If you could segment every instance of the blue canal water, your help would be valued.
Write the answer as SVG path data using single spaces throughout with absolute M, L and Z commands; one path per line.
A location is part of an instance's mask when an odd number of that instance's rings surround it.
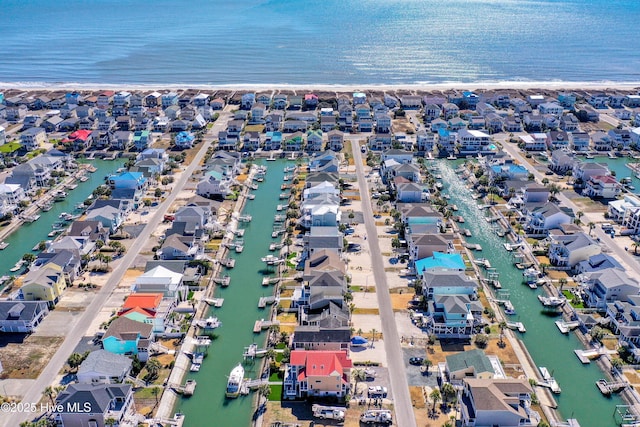
M 9 272 L 15 263 L 20 260 L 25 253 L 33 253 L 32 248 L 41 241 L 53 239 L 47 236 L 52 230 L 52 224 L 59 221 L 59 215 L 63 212 L 75 214 L 79 213 L 73 207 L 87 199 L 94 189 L 105 182 L 104 177 L 113 173 L 124 164 L 121 160 L 110 161 L 100 160 L 92 160 L 91 164 L 97 168 L 96 172 L 91 174 L 87 173 L 89 179 L 84 182 L 75 182 L 79 186 L 72 190 L 67 190 L 68 196 L 63 201 L 54 203 L 52 209 L 47 212 L 40 212 L 41 217 L 33 223 L 26 223 L 4 240 L 10 245 L 1 252 L 0 263 L 0 275 L 16 275 L 21 272 Z
M 229 256 L 236 259 L 235 267 L 225 272 L 231 276 L 230 286 L 226 288 L 217 287 L 215 297 L 224 298 L 223 307 L 211 309 L 211 315 L 217 316 L 223 325 L 214 331 L 218 336 L 211 346 L 200 371 L 196 373 L 190 373 L 188 377 L 197 380 L 197 391 L 194 396 L 180 400 L 175 410 L 185 414 L 185 427 L 216 426 L 233 426 L 242 427 L 249 426 L 252 416 L 253 395 L 231 399 L 225 398 L 226 383 L 231 369 L 241 362 L 244 349 L 254 342 L 261 346 L 265 343 L 266 333 L 256 334 L 252 332 L 255 321 L 269 316 L 269 308 L 261 309 L 257 308 L 259 297 L 273 295 L 273 286 L 265 287 L 261 285 L 265 264 L 259 260 L 270 253 L 269 246 L 274 240 L 271 236 L 277 204 L 282 203 L 278 198 L 287 162 L 283 160 L 264 163 L 269 166 L 266 177 L 255 192 L 256 198 L 252 201 L 248 201 L 242 213 L 252 215 L 252 221 L 245 226 L 244 249 L 240 254 L 231 253 Z M 245 377 L 254 379 L 260 376 L 260 362 L 245 364 Z
M 640 51 L 636 47 L 640 2 L 629 0 L 339 0 L 308 1 L 290 0 L 65 0 L 1 0 L 0 9 L 0 82 L 59 82 L 179 84 L 397 84 L 439 82 L 512 81 L 640 81 Z
M 493 229 L 485 220 L 485 211 L 478 208 L 477 202 L 472 198 L 472 194 L 453 170 L 458 163 L 439 161 L 440 173 L 443 177 L 444 191 L 452 197 L 449 203 L 458 205 L 458 213 L 465 218 L 464 227 L 472 231 L 472 237 L 465 238 L 471 243 L 479 243 L 483 249 L 477 256 L 487 258 L 499 273 L 499 280 L 504 290 L 509 292 L 509 297 L 517 312 L 515 316 L 508 316 L 510 320 L 523 322 L 527 330 L 525 334 L 519 334 L 537 366 L 546 366 L 556 379 L 562 390 L 560 395 L 555 396 L 561 415 L 566 418 L 577 418 L 582 427 L 612 427 L 617 425 L 613 417 L 616 404 L 624 404 L 619 397 L 606 398 L 601 395 L 595 384 L 598 379 L 603 378 L 603 373 L 594 363 L 582 365 L 572 350 L 584 348 L 573 332 L 567 335 L 561 334 L 554 323 L 558 319 L 542 312 L 542 306 L 535 295 L 545 292 L 542 288 L 534 290 L 523 284 L 522 271 L 515 268 L 513 256 L 503 246 L 505 239 L 498 237 Z

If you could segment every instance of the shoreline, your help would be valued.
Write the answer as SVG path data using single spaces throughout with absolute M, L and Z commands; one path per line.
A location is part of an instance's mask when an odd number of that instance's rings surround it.
M 238 83 L 218 84 L 196 83 L 109 83 L 87 82 L 0 82 L 0 89 L 7 90 L 77 90 L 99 91 L 104 90 L 144 90 L 189 89 L 212 90 L 255 90 L 259 91 L 278 90 L 318 90 L 342 92 L 347 92 L 361 90 L 418 90 L 422 91 L 466 89 L 473 90 L 569 90 L 590 89 L 594 90 L 617 89 L 624 89 L 631 90 L 640 89 L 640 82 L 610 81 L 522 81 L 428 82 L 401 83 L 397 84 L 369 83 L 357 84 L 358 83 L 340 84 L 316 83 L 297 84 L 279 83 Z

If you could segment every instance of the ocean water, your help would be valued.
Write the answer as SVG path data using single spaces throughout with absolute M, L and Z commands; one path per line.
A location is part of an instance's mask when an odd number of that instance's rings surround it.
M 640 1 L 625 0 L 211 0 L 0 0 L 0 82 L 50 82 L 165 84 L 396 84 L 515 81 L 640 82 L 640 51 L 636 46 L 640 16 Z

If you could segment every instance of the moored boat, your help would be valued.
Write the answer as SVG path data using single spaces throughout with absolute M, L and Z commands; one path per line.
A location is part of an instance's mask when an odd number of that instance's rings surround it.
M 230 373 L 227 384 L 226 393 L 226 397 L 231 398 L 235 398 L 239 396 L 242 382 L 244 378 L 244 369 L 241 363 L 235 366 Z

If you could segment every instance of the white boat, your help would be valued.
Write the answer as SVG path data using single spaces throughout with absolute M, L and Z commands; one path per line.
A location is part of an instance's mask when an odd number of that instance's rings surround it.
M 84 182 L 88 181 L 89 178 L 85 176 L 82 176 L 78 179 L 82 182 Z
M 281 263 L 285 261 L 283 260 L 285 259 L 277 257 L 273 255 L 270 254 L 266 256 L 261 258 L 261 261 L 266 263 L 268 265 L 276 265 Z
M 206 329 L 215 329 L 222 325 L 220 321 L 219 321 L 217 317 L 212 316 L 205 319 L 200 320 L 196 321 L 196 325 L 201 328 Z
M 241 388 L 242 381 L 244 380 L 244 369 L 241 363 L 237 365 L 237 366 L 233 368 L 229 376 L 227 384 L 226 393 L 226 397 L 231 398 L 235 398 L 239 396 Z
M 26 262 L 27 261 L 20 259 L 10 270 L 11 272 L 15 272 L 21 269 Z
M 9 243 L 5 242 L 6 241 L 1 241 L 0 244 L 0 250 L 3 250 L 9 246 Z
M 250 194 L 246 197 L 250 200 L 254 200 L 255 198 L 255 194 Z
M 542 295 L 538 295 L 537 297 L 542 304 L 546 307 L 560 307 L 566 303 L 566 298 L 562 297 L 553 297 L 555 296 L 547 297 Z
M 45 204 L 42 208 L 42 211 L 46 212 L 51 210 L 52 208 L 52 204 L 50 203 Z
M 558 384 L 548 371 L 546 367 L 540 366 L 539 370 L 543 379 L 543 380 L 538 382 L 538 385 L 549 388 L 554 394 L 560 394 L 561 390 Z

